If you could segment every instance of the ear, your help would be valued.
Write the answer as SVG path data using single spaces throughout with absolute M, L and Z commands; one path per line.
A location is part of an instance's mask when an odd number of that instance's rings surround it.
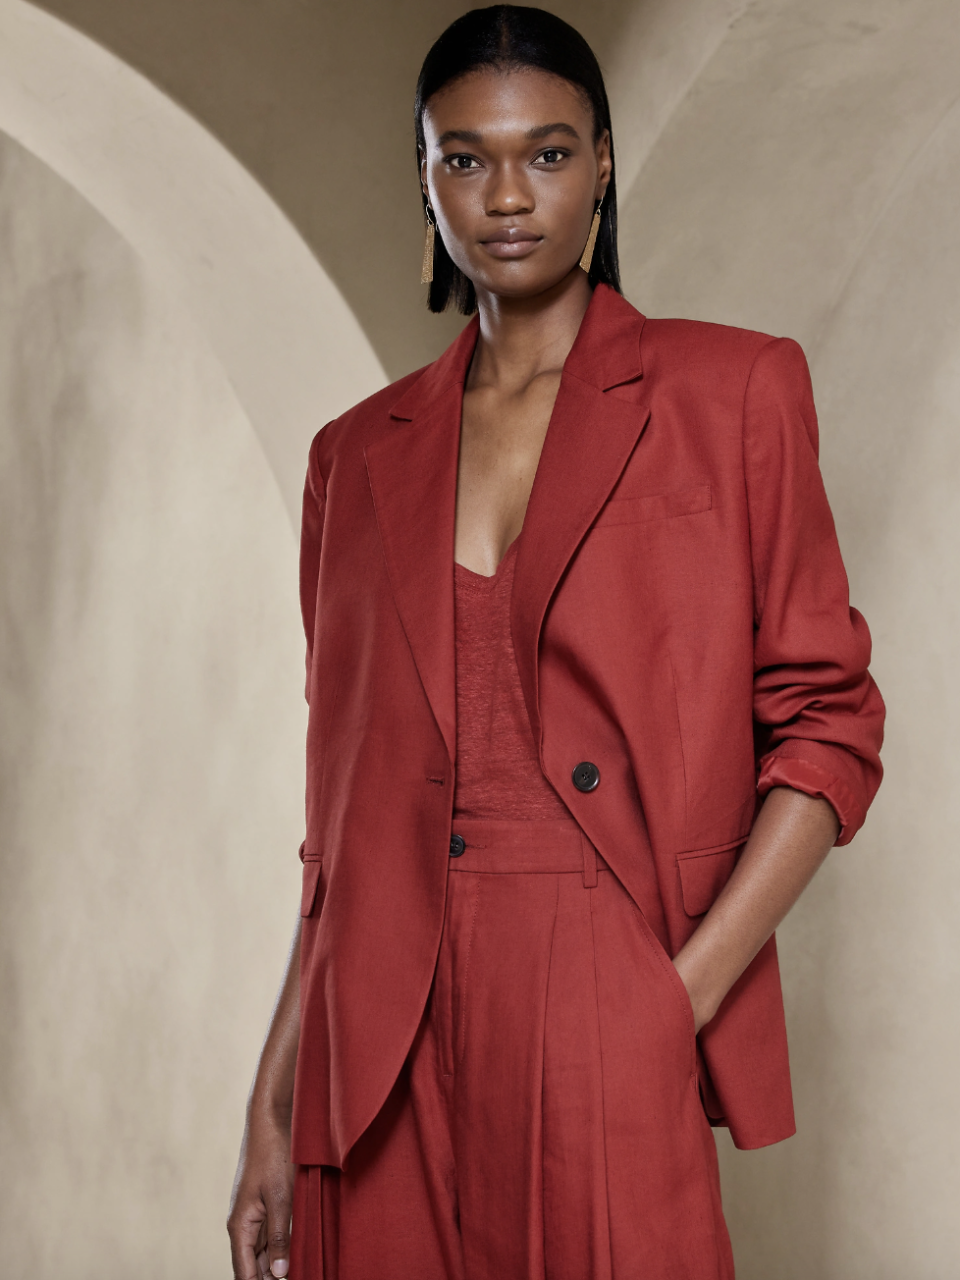
M 431 203 L 429 190 L 427 184 L 427 161 L 425 153 L 422 149 L 418 147 L 420 162 L 420 183 L 422 191 L 428 203 Z
M 613 165 L 611 151 L 611 139 L 609 129 L 604 129 L 596 144 L 596 153 L 598 168 L 598 174 L 595 192 L 595 200 L 603 197 L 609 184 L 612 173 Z

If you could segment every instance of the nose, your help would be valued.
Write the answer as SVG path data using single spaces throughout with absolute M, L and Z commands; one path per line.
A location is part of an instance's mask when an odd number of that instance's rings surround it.
M 523 168 L 512 164 L 505 164 L 495 168 L 486 193 L 486 213 L 490 216 L 516 215 L 532 212 L 535 203 L 531 187 L 524 179 Z

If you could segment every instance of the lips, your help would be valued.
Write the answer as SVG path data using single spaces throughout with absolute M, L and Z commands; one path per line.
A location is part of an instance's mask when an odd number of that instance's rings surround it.
M 539 240 L 539 236 L 528 230 L 517 227 L 502 228 L 484 239 L 482 243 L 514 243 Z
M 480 241 L 488 253 L 497 258 L 512 259 L 523 257 L 532 252 L 543 238 L 530 230 L 518 227 L 504 227 Z

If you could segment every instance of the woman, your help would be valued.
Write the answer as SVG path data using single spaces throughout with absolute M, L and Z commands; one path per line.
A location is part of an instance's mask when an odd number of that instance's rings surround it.
M 853 609 L 816 458 L 816 421 L 805 360 L 795 342 L 698 322 L 647 320 L 618 294 L 613 144 L 601 72 L 581 36 L 539 9 L 497 6 L 458 19 L 429 52 L 419 80 L 416 113 L 431 308 L 478 312 L 445 355 L 325 426 L 311 448 L 303 514 L 302 596 L 307 642 L 307 827 L 300 925 L 252 1091 L 230 1222 L 235 1276 L 359 1280 L 584 1280 L 588 1277 L 712 1280 L 733 1276 L 710 1123 L 726 1123 L 740 1147 L 764 1146 L 794 1132 L 774 931 L 833 844 L 851 840 L 877 787 L 883 703 L 868 674 L 869 632 Z

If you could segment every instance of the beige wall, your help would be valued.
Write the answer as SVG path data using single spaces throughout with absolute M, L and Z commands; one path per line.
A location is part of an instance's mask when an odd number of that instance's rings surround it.
M 39 1278 L 211 1276 L 224 1273 L 222 1225 L 249 1079 L 295 914 L 302 801 L 302 649 L 296 593 L 296 542 L 262 449 L 203 338 L 109 225 L 57 177 L 0 134 L 0 260 L 5 292 L 0 318 L 0 1019 L 1 1236 L 8 1267 L 12 1249 L 30 1256 L 23 1266 Z
M 456 0 L 322 0 L 275 0 L 268 6 L 225 0 L 45 0 L 42 7 L 74 24 L 138 69 L 201 120 L 250 170 L 286 212 L 353 308 L 389 375 L 395 378 L 435 357 L 459 328 L 457 317 L 429 317 L 423 310 L 419 280 L 423 233 L 411 123 L 413 93 L 421 60 L 434 37 L 468 6 Z M 643 109 L 638 141 L 649 146 L 652 119 L 657 121 L 738 8 L 741 0 L 653 0 L 638 27 L 631 0 L 561 0 L 550 7 L 579 26 L 601 54 L 617 52 L 628 26 L 637 56 L 624 65 L 625 97 Z M 640 148 L 627 145 L 628 172 L 636 168 Z
M 780 933 L 800 1127 L 797 1138 L 762 1153 L 740 1154 L 721 1142 L 727 1205 L 744 1280 L 946 1280 L 957 1273 L 960 1239 L 956 1070 L 960 1040 L 960 937 L 955 926 L 960 884 L 956 849 L 959 699 L 950 671 L 958 655 L 960 436 L 960 111 L 956 106 L 960 11 L 953 2 L 852 4 L 807 0 L 802 4 L 752 5 L 719 46 L 657 140 L 624 208 L 627 291 L 650 312 L 694 315 L 796 336 L 809 351 L 821 420 L 823 465 L 856 602 L 870 622 L 875 642 L 874 669 L 889 706 L 885 783 L 865 829 L 850 849 L 838 850 Z
M 247 412 L 275 476 L 294 526 L 298 525 L 306 451 L 316 428 L 386 382 L 383 368 L 344 298 L 282 209 L 228 149 L 136 69 L 78 31 L 21 0 L 0 0 L 0 126 L 86 197 L 150 265 L 165 287 L 194 317 Z
M 295 541 L 286 515 L 310 413 L 289 405 L 273 440 L 267 410 L 279 355 L 243 347 L 259 370 L 249 386 L 231 375 L 222 296 L 184 289 L 172 228 L 139 244 L 146 268 L 92 209 L 24 152 L 7 142 L 0 152 L 0 252 L 18 283 L 0 318 L 0 484 L 3 916 L 5 1059 L 0 1125 L 24 1166 L 6 1165 L 4 1240 L 27 1218 L 45 1241 L 37 1275 L 212 1273 L 222 1265 L 221 1219 L 240 1108 L 287 931 L 301 800 L 300 647 L 293 594 Z M 886 782 L 864 833 L 832 858 L 781 934 L 801 1134 L 763 1153 L 737 1153 L 720 1137 L 726 1202 L 743 1280 L 954 1280 L 960 1246 L 953 1081 L 960 1033 L 960 873 L 955 855 L 958 695 L 955 690 L 960 384 L 960 111 L 955 107 L 960 8 L 942 0 L 611 0 L 555 6 L 593 40 L 608 70 L 621 162 L 622 254 L 627 295 L 650 314 L 683 314 L 794 335 L 809 351 L 821 414 L 824 467 L 857 602 L 873 627 L 876 671 L 890 708 Z M 464 4 L 227 4 L 225 0 L 47 0 L 46 8 L 75 24 L 191 112 L 255 179 L 238 204 L 272 196 L 355 313 L 358 379 L 397 375 L 437 353 L 457 324 L 425 314 L 415 278 L 422 244 L 409 129 L 409 94 L 427 42 Z M 135 244 L 148 202 L 131 202 L 123 234 Z M 135 168 L 121 151 L 113 168 L 124 191 Z M 212 188 L 194 201 L 198 220 L 217 203 Z M 119 225 L 101 186 L 85 193 Z M 86 1175 L 80 1199 L 64 1190 L 73 1170 Z M 134 1117 L 132 1099 L 145 1078 L 148 1104 Z M 0 55 L 0 129 L 9 77 Z M 183 148 L 167 152 L 172 177 L 183 168 Z

